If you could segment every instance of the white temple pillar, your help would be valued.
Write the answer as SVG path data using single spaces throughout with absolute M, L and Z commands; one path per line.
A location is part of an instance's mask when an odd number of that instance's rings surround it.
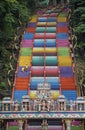
M 71 120 L 68 119 L 64 122 L 66 122 L 66 130 L 71 130 Z
M 19 120 L 18 122 L 19 126 L 19 130 L 23 130 L 23 120 Z

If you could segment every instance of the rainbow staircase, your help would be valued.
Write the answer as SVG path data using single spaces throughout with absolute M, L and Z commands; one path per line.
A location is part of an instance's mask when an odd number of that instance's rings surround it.
M 22 40 L 19 57 L 17 69 L 17 73 L 15 78 L 14 96 L 13 98 L 16 102 L 16 100 L 21 101 L 22 97 L 23 96 L 29 94 L 30 90 L 33 94 L 37 89 L 38 82 L 39 83 L 50 83 L 52 92 L 56 90 L 57 96 L 60 94 L 60 89 L 59 70 L 58 64 L 57 47 L 56 39 L 57 27 L 56 25 L 57 21 L 57 17 L 58 11 L 62 10 L 63 9 L 58 7 L 51 10 L 50 9 L 50 13 L 49 13 L 48 9 L 46 13 L 42 15 L 42 17 L 37 15 L 33 16 L 31 20 L 28 24 L 28 26 Z
M 56 31 L 57 13 L 56 16 L 52 16 L 48 15 L 48 13 L 46 14 L 45 15 L 41 17 L 41 16 L 38 17 L 36 22 L 37 22 L 36 28 L 34 36 L 32 59 L 31 76 L 30 86 L 30 90 L 37 90 L 37 87 L 38 83 L 50 83 L 51 85 L 51 89 L 52 91 L 55 90 L 59 96 L 60 86 L 59 79 L 58 75 L 59 76 L 58 72 L 59 74 L 58 63 L 57 54 L 56 37 Z
M 46 11 L 39 15 L 39 14 L 33 16 L 31 20 L 28 24 L 27 28 L 23 36 L 21 43 L 20 51 L 18 61 L 15 78 L 14 85 L 12 93 L 12 100 L 10 107 L 12 111 L 4 111 L 2 110 L 0 114 L 0 119 L 7 120 L 8 120 L 6 130 L 19 130 L 21 126 L 22 128 L 26 130 L 41 130 L 42 128 L 42 123 L 46 118 L 46 122 L 43 122 L 48 124 L 48 130 L 65 130 L 65 127 L 63 122 L 66 118 L 66 121 L 70 121 L 73 119 L 76 121 L 77 125 L 75 125 L 71 124 L 71 130 L 79 130 L 83 129 L 84 124 L 80 122 L 80 124 L 77 119 L 82 119 L 82 121 L 85 117 L 85 113 L 84 110 L 80 110 L 76 109 L 70 107 L 70 111 L 68 108 L 68 104 L 70 105 L 76 105 L 72 107 L 78 106 L 76 104 L 78 100 L 76 100 L 77 96 L 77 91 L 75 83 L 75 79 L 73 71 L 73 61 L 71 56 L 72 54 L 71 53 L 68 30 L 69 29 L 68 16 L 68 9 L 63 6 L 59 5 L 58 6 L 58 7 L 53 8 Z M 28 111 L 22 108 L 22 97 L 28 98 L 30 97 L 31 99 L 35 98 L 37 93 L 36 93 L 38 85 L 38 84 L 42 83 L 46 85 L 48 85 L 44 83 L 46 83 L 50 84 L 51 90 L 50 90 L 54 100 L 55 99 L 60 95 L 64 95 L 66 98 L 66 110 L 58 109 L 58 103 L 59 102 L 53 102 L 56 103 L 55 108 L 57 106 L 57 108 L 44 111 L 46 109 L 41 109 L 42 111 L 34 111 L 35 109 L 31 109 L 33 104 L 32 100 L 30 100 L 29 109 Z M 15 110 L 14 109 L 14 102 L 12 102 L 17 100 L 19 103 L 20 101 L 19 107 L 19 111 Z M 64 101 L 62 97 L 64 96 L 60 96 L 62 101 Z M 72 104 L 69 104 L 69 100 Z M 7 102 L 8 102 L 9 98 L 8 97 Z M 29 95 L 30 96 L 25 96 L 25 95 Z M 45 104 L 46 106 L 47 108 L 47 104 Z M 44 126 L 46 125 L 45 123 Z
M 63 11 L 65 12 L 63 12 L 58 15 L 57 22 L 57 42 L 58 46 L 57 44 L 58 50 L 58 59 L 60 71 L 60 77 L 61 91 L 64 96 L 65 94 L 66 99 L 69 100 L 76 100 L 77 94 L 75 86 L 75 81 L 73 72 L 72 67 L 72 59 L 70 49 L 69 37 L 68 32 L 68 23 L 66 10 Z
M 32 17 L 31 21 L 29 22 L 25 33 L 22 40 L 19 58 L 16 77 L 15 80 L 14 96 L 14 100 L 16 100 L 21 101 L 22 97 L 23 96 L 29 94 L 30 91 L 33 95 L 35 93 L 37 89 L 37 85 L 40 83 L 49 83 L 51 86 L 51 92 L 56 94 L 58 97 L 61 93 L 62 94 L 66 96 L 67 100 L 75 100 L 77 95 L 75 84 L 74 76 L 72 68 L 72 60 L 71 56 L 69 39 L 68 32 L 68 19 L 67 21 L 68 14 L 68 10 L 58 6 L 59 7 L 48 10 L 41 16 L 36 15 Z

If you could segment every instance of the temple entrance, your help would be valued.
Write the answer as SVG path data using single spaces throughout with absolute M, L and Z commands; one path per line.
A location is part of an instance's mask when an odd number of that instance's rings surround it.
M 62 130 L 63 126 L 62 124 L 62 120 L 60 119 L 55 119 L 57 120 L 53 119 L 35 119 L 37 120 L 31 119 L 33 120 L 28 120 L 27 123 L 27 130 L 30 130 L 28 129 L 33 130 L 50 130 L 48 129 L 52 130 L 56 129 L 57 130 Z

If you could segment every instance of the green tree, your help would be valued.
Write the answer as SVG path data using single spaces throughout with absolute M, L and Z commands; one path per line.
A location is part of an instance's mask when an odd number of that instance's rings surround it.
M 76 47 L 78 54 L 79 54 L 83 56 L 84 58 L 85 54 L 85 36 L 84 38 L 85 34 L 85 7 L 84 9 L 85 4 L 85 0 L 80 1 L 82 0 L 70 0 L 70 8 L 72 9 L 71 24 L 75 29 L 75 33 L 77 37 L 78 41 L 77 39 L 77 47 L 76 45 L 77 49 Z
M 31 11 L 33 10 L 34 12 L 34 6 L 33 1 L 35 0 L 27 0 L 29 1 L 25 0 L 24 1 L 22 0 L 0 0 L 0 18 L 1 16 L 0 21 L 0 64 L 2 67 L 2 69 L 0 75 L 1 75 L 3 80 L 1 81 L 0 94 L 3 92 L 4 97 L 6 95 L 8 95 L 5 93 L 8 93 L 9 95 L 9 87 L 7 86 L 7 82 L 5 80 L 4 75 L 7 76 L 7 72 L 10 68 L 9 64 L 11 63 L 9 62 L 13 62 L 12 64 L 16 61 L 10 60 L 10 56 L 12 56 L 12 53 L 19 54 L 15 51 L 19 51 L 19 47 L 16 48 L 14 44 L 17 42 L 19 42 L 16 44 L 19 44 L 21 37 L 22 34 L 19 33 L 19 36 L 17 36 L 18 34 L 16 30 L 18 29 L 16 28 L 22 28 L 20 29 L 24 28 L 24 30 L 31 16 Z M 5 87 L 5 85 L 3 88 L 2 81 L 4 83 L 5 81 L 6 85 L 6 89 Z M 17 40 L 15 40 L 15 37 L 17 37 Z M 23 32 L 21 31 L 20 31 L 21 33 Z M 1 91 L 2 89 L 4 90 L 2 91 Z M 6 92 L 5 91 L 6 90 Z

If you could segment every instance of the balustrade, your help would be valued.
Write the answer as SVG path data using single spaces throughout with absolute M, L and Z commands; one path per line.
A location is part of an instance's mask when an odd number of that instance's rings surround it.
M 78 99 L 75 101 L 71 101 L 67 102 L 66 99 L 59 99 L 55 100 L 51 98 L 52 99 L 46 98 L 48 99 L 43 98 L 39 99 L 40 98 L 36 99 L 33 99 L 35 100 L 29 99 L 29 102 L 19 103 L 16 101 L 17 102 L 11 101 L 11 103 L 9 102 L 5 102 L 7 101 L 3 102 L 3 100 L 0 105 L 1 106 L 0 111 L 27 111 L 29 112 L 34 111 L 38 112 L 38 111 L 42 112 L 46 112 L 51 111 L 49 112 L 53 111 L 57 112 L 58 111 L 85 111 L 85 101 L 82 97 L 82 100 L 78 100 Z

